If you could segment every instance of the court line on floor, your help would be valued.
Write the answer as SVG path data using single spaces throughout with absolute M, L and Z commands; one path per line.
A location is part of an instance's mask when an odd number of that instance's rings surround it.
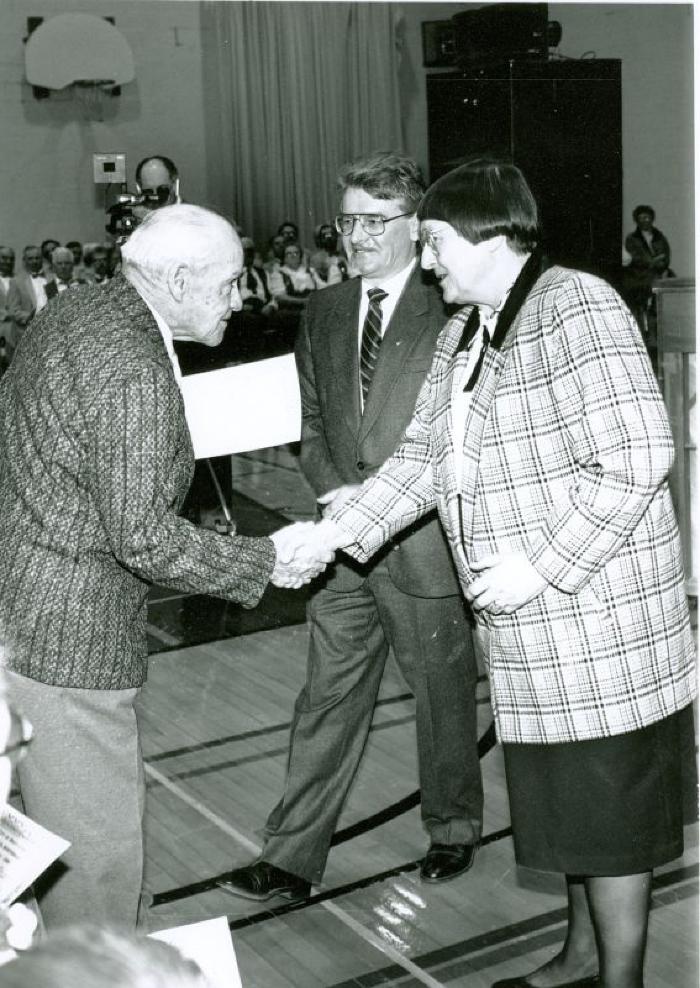
M 287 721 L 230 735 L 204 742 L 199 742 L 191 745 L 165 751 L 149 756 L 144 760 L 150 764 L 170 758 L 198 752 L 231 743 L 262 737 L 289 730 L 291 726 L 291 721 Z M 378 707 L 385 706 L 413 699 L 413 694 L 406 692 L 379 699 L 374 706 Z
M 262 752 L 257 752 L 224 761 L 220 761 L 210 765 L 174 772 L 169 775 L 169 779 L 181 781 L 186 779 L 197 778 L 216 772 L 249 764 L 267 760 L 274 757 L 286 756 L 288 752 L 288 745 L 283 747 L 270 749 Z M 372 725 L 370 729 L 372 734 L 380 731 L 414 722 L 415 718 L 414 713 L 404 717 L 396 718 Z
M 332 837 L 331 846 L 337 846 L 378 827 L 409 811 L 420 803 L 420 789 L 364 818 L 336 832 Z M 155 894 L 154 901 L 159 904 L 193 896 L 216 887 L 222 876 L 212 876 L 187 885 Z M 481 760 L 496 746 L 495 725 L 492 721 L 478 741 L 478 755 Z M 389 873 L 371 876 L 369 880 L 361 880 L 362 885 L 366 886 L 407 870 L 412 870 L 420 864 L 420 860 L 408 865 L 403 865 Z M 481 841 L 482 846 L 511 834 L 510 827 L 483 837 Z M 351 885 L 347 885 L 334 892 L 340 894 L 351 889 Z M 320 893 L 324 899 L 330 897 L 328 893 Z M 362 887 L 353 882 L 352 888 Z M 169 781 L 173 782 L 173 776 L 168 776 Z M 149 790 L 154 783 L 147 783 Z M 268 911 L 264 911 L 263 916 L 267 916 Z
M 458 978 L 497 966 L 506 960 L 526 955 L 561 941 L 563 932 L 559 929 L 566 922 L 567 910 L 563 907 L 534 915 L 524 920 L 482 933 L 458 942 L 434 949 L 416 957 L 415 962 L 425 968 L 441 968 L 437 973 L 448 984 Z M 689 898 L 698 893 L 698 864 L 682 866 L 654 877 L 652 888 L 652 910 Z M 390 966 L 354 976 L 350 979 L 336 984 L 329 988 L 369 988 L 403 981 L 403 975 Z
M 321 902 L 321 906 L 333 915 L 353 932 L 383 954 L 389 957 L 409 974 L 430 988 L 444 988 L 444 986 L 400 953 L 386 944 L 335 904 L 330 902 Z M 257 855 L 262 850 L 259 846 L 215 813 L 204 806 L 152 766 L 145 764 L 144 771 L 186 804 L 196 811 L 226 834 L 239 842 L 248 850 Z

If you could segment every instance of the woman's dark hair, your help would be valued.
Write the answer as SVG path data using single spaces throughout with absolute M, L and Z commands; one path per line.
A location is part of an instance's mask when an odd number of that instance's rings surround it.
M 419 220 L 433 219 L 448 223 L 464 238 L 475 244 L 499 235 L 505 235 L 516 253 L 527 253 L 535 247 L 540 238 L 538 208 L 532 193 L 520 169 L 510 162 L 484 158 L 479 158 L 464 164 L 447 173 L 430 186 L 418 207 L 417 214 Z

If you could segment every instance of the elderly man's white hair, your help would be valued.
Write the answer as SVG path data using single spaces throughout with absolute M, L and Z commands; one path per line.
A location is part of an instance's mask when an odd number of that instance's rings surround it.
M 238 238 L 232 226 L 226 219 L 205 208 L 189 204 L 174 204 L 150 212 L 121 248 L 123 270 L 127 275 L 130 269 L 135 269 L 143 275 L 156 279 L 164 277 L 173 264 L 183 263 L 198 268 L 217 262 Z
M 69 248 L 62 246 L 58 246 L 52 251 L 51 258 L 52 264 L 62 260 L 67 260 L 74 261 L 73 253 Z

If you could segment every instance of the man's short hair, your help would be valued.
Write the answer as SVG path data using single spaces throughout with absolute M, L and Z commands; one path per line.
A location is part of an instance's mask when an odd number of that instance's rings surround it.
M 277 231 L 277 235 L 281 235 L 282 231 L 285 227 L 289 227 L 293 228 L 295 232 L 295 236 L 298 237 L 299 229 L 297 224 L 292 221 L 283 221 L 279 226 Z
M 178 171 L 173 161 L 168 157 L 160 155 L 150 155 L 143 159 L 136 165 L 135 178 L 139 186 L 141 185 L 141 172 L 144 166 L 151 161 L 158 161 L 164 166 L 168 173 L 170 181 L 173 182 L 179 177 Z
M 48 238 L 41 243 L 41 251 L 43 256 L 46 250 L 50 244 L 60 245 L 60 242 L 54 238 Z
M 464 164 L 447 173 L 430 186 L 420 204 L 417 213 L 419 220 L 436 220 L 448 223 L 465 239 L 474 244 L 504 234 L 515 253 L 526 253 L 532 250 L 540 239 L 539 216 L 536 202 L 522 171 L 511 162 L 487 158 L 479 158 Z
M 650 215 L 652 223 L 655 219 L 655 211 L 650 205 L 641 204 L 636 206 L 633 212 L 633 218 L 636 223 L 640 215 L 645 213 Z
M 359 188 L 376 199 L 401 200 L 407 212 L 415 210 L 425 190 L 425 183 L 420 168 L 414 159 L 394 151 L 378 151 L 351 161 L 342 167 L 338 176 L 338 188 L 341 194 L 348 188 Z

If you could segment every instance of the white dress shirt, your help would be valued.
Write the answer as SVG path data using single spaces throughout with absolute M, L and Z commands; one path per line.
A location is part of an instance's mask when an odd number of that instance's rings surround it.
M 182 374 L 177 356 L 174 349 L 172 332 L 163 318 L 151 304 L 148 300 L 141 296 L 153 315 L 161 335 L 172 366 L 177 385 L 182 391 Z
M 47 281 L 43 274 L 39 275 L 30 275 L 31 284 L 35 300 L 35 309 L 38 313 L 47 304 L 47 300 L 45 288 Z

